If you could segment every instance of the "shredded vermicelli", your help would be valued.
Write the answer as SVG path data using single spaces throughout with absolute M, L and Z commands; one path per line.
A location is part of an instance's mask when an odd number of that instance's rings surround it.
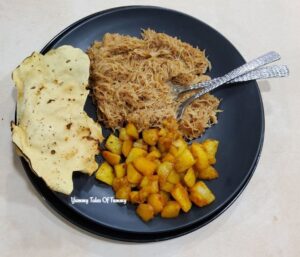
M 106 126 L 115 129 L 123 126 L 128 122 L 133 122 L 140 131 L 152 127 L 161 127 L 165 118 L 176 116 L 176 110 L 182 99 L 175 101 L 170 89 L 170 83 L 184 86 L 211 79 L 204 73 L 210 68 L 210 64 L 203 51 L 166 34 L 147 29 L 142 32 L 142 38 L 106 33 L 101 41 L 96 41 L 88 51 L 91 62 L 91 72 L 90 83 L 94 99 L 98 109 L 98 117 Z M 216 112 L 220 101 L 210 94 L 206 94 L 188 107 L 179 125 L 182 132 L 187 138 L 194 138 L 200 136 L 208 126 L 217 122 Z

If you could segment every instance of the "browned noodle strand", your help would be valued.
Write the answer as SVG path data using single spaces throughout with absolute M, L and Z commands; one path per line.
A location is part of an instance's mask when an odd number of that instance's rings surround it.
M 170 88 L 169 83 L 185 86 L 210 79 L 205 73 L 211 65 L 205 56 L 205 52 L 166 34 L 147 29 L 142 32 L 142 38 L 106 33 L 101 41 L 96 41 L 88 51 L 91 62 L 91 85 L 93 96 L 98 108 L 98 118 L 108 127 L 115 129 L 123 126 L 128 122 L 134 123 L 139 131 L 152 127 L 161 127 L 164 119 L 168 117 L 175 117 L 177 108 L 182 100 L 174 101 Z M 216 112 L 220 101 L 209 93 L 193 102 L 187 109 L 180 124 L 180 129 L 187 138 L 194 138 L 200 136 L 208 126 L 217 122 Z

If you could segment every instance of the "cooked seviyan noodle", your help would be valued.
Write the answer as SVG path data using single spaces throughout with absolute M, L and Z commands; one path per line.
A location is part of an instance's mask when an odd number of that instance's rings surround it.
M 103 138 L 100 126 L 87 116 L 83 108 L 89 92 L 86 88 L 88 84 L 90 62 L 88 57 L 82 50 L 68 46 L 62 46 L 43 55 L 36 52 L 22 62 L 20 66 L 15 69 L 12 76 L 18 92 L 17 101 L 17 123 L 12 125 L 13 141 L 38 177 L 41 177 L 52 190 L 66 194 L 70 194 L 73 189 L 72 175 L 75 170 L 91 175 L 98 167 L 95 157 L 99 152 L 98 146 Z
M 139 131 L 152 127 L 161 127 L 164 119 L 176 116 L 176 109 L 183 99 L 175 102 L 171 93 L 169 83 L 178 84 L 184 86 L 208 80 L 210 77 L 205 74 L 210 64 L 203 51 L 166 34 L 147 29 L 143 31 L 141 39 L 134 37 L 108 33 L 104 35 L 102 41 L 96 41 L 88 51 L 91 62 L 91 86 L 98 111 L 99 120 L 104 122 L 106 126 L 114 129 L 122 127 L 127 123 L 134 123 Z M 217 122 L 216 114 L 220 101 L 211 94 L 207 94 L 191 103 L 179 124 L 180 129 L 187 138 L 194 138 L 200 136 L 208 126 Z

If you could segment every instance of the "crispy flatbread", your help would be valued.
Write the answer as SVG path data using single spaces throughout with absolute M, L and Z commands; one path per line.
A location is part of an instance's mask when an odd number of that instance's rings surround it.
M 72 175 L 75 170 L 91 175 L 98 167 L 95 157 L 99 152 L 99 142 L 103 139 L 101 127 L 88 116 L 83 109 L 89 92 L 86 88 L 88 84 L 90 62 L 88 57 L 82 50 L 68 46 L 62 46 L 43 55 L 36 52 L 24 60 L 20 66 L 15 69 L 12 76 L 18 92 L 17 101 L 17 123 L 12 125 L 12 133 L 13 141 L 26 159 L 37 176 L 41 177 L 52 190 L 66 194 L 70 194 L 73 189 Z

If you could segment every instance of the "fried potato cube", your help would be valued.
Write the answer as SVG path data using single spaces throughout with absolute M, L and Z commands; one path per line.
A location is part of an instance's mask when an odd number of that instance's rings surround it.
M 160 158 L 161 157 L 161 153 L 157 150 L 152 150 L 154 151 L 150 151 L 150 152 L 147 156 L 146 158 L 149 160 L 153 161 Z
M 114 178 L 115 178 L 114 174 L 113 169 L 107 162 L 103 162 L 100 166 L 96 173 L 96 179 L 97 179 L 111 186 L 113 183 Z
M 170 193 L 169 193 L 165 191 L 162 191 L 162 189 L 159 193 L 162 197 L 162 198 L 164 205 L 164 207 L 169 200 L 170 198 Z
M 183 181 L 185 174 L 186 176 L 187 170 L 186 172 L 178 173 L 180 177 L 180 180 Z
M 105 147 L 110 151 L 115 154 L 116 154 L 120 155 L 122 151 L 122 142 L 119 138 L 112 134 L 111 133 L 107 140 L 105 144 Z
M 129 165 L 128 163 L 127 170 L 127 178 L 130 183 L 137 184 L 142 180 L 142 176 L 134 167 L 131 163 Z
M 150 193 L 155 193 L 159 192 L 159 189 L 158 176 L 144 176 L 140 183 L 139 187 Z
M 124 141 L 122 145 L 122 150 L 121 150 L 123 155 L 126 157 L 127 157 L 133 146 L 133 143 L 131 139 L 128 139 Z
M 172 138 L 166 136 L 164 137 L 160 137 L 158 140 L 157 146 L 160 152 L 162 153 L 167 152 L 170 148 L 172 144 Z
M 143 221 L 147 222 L 153 218 L 154 216 L 154 208 L 149 204 L 141 203 L 143 204 L 139 204 L 136 210 L 136 211 L 138 215 Z
M 120 160 L 121 160 L 121 156 L 117 154 L 113 153 L 109 151 L 104 151 L 103 150 L 102 155 L 107 162 L 112 165 L 116 165 L 119 164 Z
M 133 159 L 133 164 L 136 169 L 145 176 L 149 176 L 153 174 L 156 169 L 157 166 L 156 163 L 151 161 L 144 157 L 139 157 L 134 160 Z
M 192 205 L 191 201 L 190 201 L 188 193 L 186 189 L 179 183 L 175 185 L 171 192 L 171 194 L 175 200 L 179 203 L 181 207 L 184 212 L 188 212 L 191 209 Z
M 157 175 L 159 176 L 159 180 L 161 181 L 165 181 L 167 178 L 169 174 L 174 168 L 173 169 L 173 164 L 169 162 L 164 162 L 159 165 L 158 164 L 157 171 Z
M 124 199 L 129 200 L 130 198 L 131 187 L 129 186 L 123 186 L 117 190 L 115 194 L 116 198 L 119 199 Z
M 129 183 L 129 184 L 131 188 L 135 188 L 138 187 L 139 184 L 137 183 Z
M 165 128 L 161 128 L 158 133 L 159 137 L 165 137 L 167 134 L 167 130 Z
M 167 153 L 162 159 L 163 162 L 168 162 L 175 163 L 175 158 L 171 153 Z
M 144 139 L 139 139 L 133 143 L 133 147 L 138 148 L 145 149 L 143 150 L 148 151 L 148 145 L 142 140 Z
M 123 141 L 131 139 L 129 135 L 127 134 L 126 129 L 127 128 L 120 128 L 119 133 L 119 139 Z
M 219 143 L 219 141 L 212 139 L 207 139 L 202 143 L 203 147 L 207 153 L 209 164 L 214 164 L 216 163 L 216 159 L 215 156 L 217 152 Z
M 190 167 L 185 175 L 184 175 L 183 179 L 184 183 L 189 187 L 192 187 L 194 185 L 196 181 L 196 177 L 194 169 L 191 166 L 191 169 Z
M 155 162 L 157 166 L 158 167 L 161 163 L 162 162 L 158 159 L 156 159 L 152 161 Z
M 160 182 L 160 189 L 166 192 L 171 192 L 174 186 L 175 185 L 167 181 L 164 182 Z
M 181 206 L 175 201 L 168 201 L 166 205 L 164 207 L 161 213 L 161 217 L 164 218 L 174 218 L 178 216 L 180 211 Z
M 175 170 L 178 172 L 184 172 L 194 165 L 196 161 L 193 156 L 189 149 L 186 148 L 176 159 L 175 164 Z
M 148 176 L 144 176 L 141 181 L 139 185 L 140 189 L 141 188 L 145 187 L 149 184 L 150 180 Z
M 119 189 L 124 186 L 129 186 L 129 183 L 127 177 L 117 178 L 116 176 L 113 180 L 112 186 L 114 191 L 116 192 Z
M 206 167 L 208 168 L 203 169 L 198 172 L 198 178 L 206 180 L 210 180 L 218 178 L 218 176 L 219 176 L 217 171 L 214 167 L 210 166 Z
M 175 157 L 177 157 L 183 153 L 183 152 L 187 147 L 187 143 L 181 138 L 179 139 L 175 140 L 177 141 L 172 142 L 172 146 L 170 148 L 170 153 Z
M 150 146 L 149 149 L 150 152 L 155 151 L 159 151 L 157 147 L 155 146 Z
M 195 167 L 198 172 L 202 169 L 206 169 L 209 165 L 207 153 L 206 152 L 203 148 L 201 144 L 197 143 L 193 143 L 191 146 L 191 151 L 196 160 L 196 162 Z
M 134 124 L 132 123 L 128 123 L 126 126 L 126 131 L 127 135 L 135 139 L 139 139 L 139 136 L 138 131 Z
M 139 190 L 139 198 L 142 203 L 145 202 L 150 194 L 150 193 L 147 189 L 143 188 Z
M 140 148 L 132 148 L 129 153 L 126 159 L 126 162 L 127 164 L 133 161 L 139 157 L 144 156 L 148 155 L 146 154 L 148 153 L 144 150 Z
M 196 205 L 200 207 L 206 206 L 215 200 L 215 197 L 211 191 L 206 185 L 203 181 L 198 181 L 190 190 L 190 200 Z
M 158 133 L 159 133 L 158 129 L 147 129 L 142 132 L 143 139 L 147 144 L 152 146 L 156 145 L 157 142 L 159 137 Z
M 149 184 L 145 187 L 145 191 L 146 190 L 150 193 L 158 193 L 159 191 L 159 184 L 158 180 L 150 180 Z
M 139 195 L 139 191 L 131 191 L 129 195 L 130 202 L 135 204 L 140 203 L 141 203 L 141 201 Z
M 157 214 L 161 212 L 164 206 L 164 200 L 161 194 L 157 193 L 153 193 L 149 195 L 147 200 L 148 204 L 152 205 L 152 206 L 154 210 L 154 214 Z
M 162 123 L 165 128 L 169 131 L 176 132 L 178 132 L 178 129 L 179 127 L 177 122 L 176 119 L 172 118 L 166 118 L 168 119 L 164 119 Z
M 173 184 L 176 184 L 180 182 L 180 175 L 174 170 L 172 170 L 169 174 L 167 178 L 167 181 Z
M 169 150 L 169 153 L 175 157 L 176 154 L 177 156 L 177 148 L 173 145 L 172 144 Z
M 114 167 L 115 175 L 117 178 L 121 178 L 125 176 L 126 174 L 126 170 L 125 163 L 119 163 L 121 164 L 116 164 Z

